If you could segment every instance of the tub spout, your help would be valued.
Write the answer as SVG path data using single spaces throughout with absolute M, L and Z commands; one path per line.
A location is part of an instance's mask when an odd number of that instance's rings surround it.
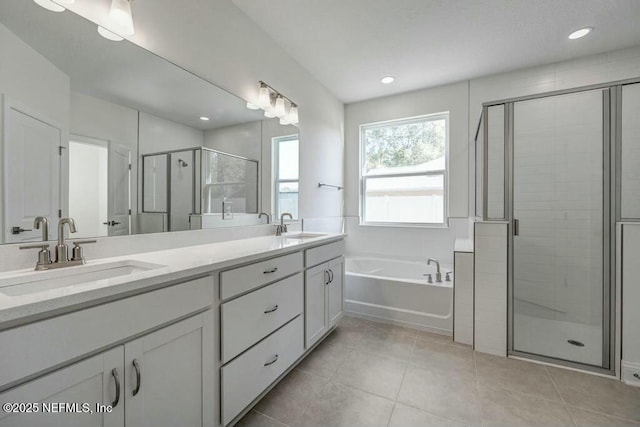
M 442 281 L 442 275 L 440 269 L 440 264 L 438 260 L 433 258 L 429 258 L 427 263 L 429 266 L 432 262 L 436 264 L 436 281 L 437 283 L 441 283 Z

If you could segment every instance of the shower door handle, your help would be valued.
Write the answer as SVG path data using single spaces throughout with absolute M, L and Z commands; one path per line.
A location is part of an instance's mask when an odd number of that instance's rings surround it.
M 514 219 L 513 226 L 513 235 L 515 236 L 519 236 L 519 221 L 518 219 Z

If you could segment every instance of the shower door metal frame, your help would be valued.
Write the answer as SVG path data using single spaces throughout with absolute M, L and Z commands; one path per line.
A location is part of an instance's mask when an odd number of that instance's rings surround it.
M 507 262 L 508 267 L 507 280 L 507 355 L 572 367 L 615 376 L 619 369 L 616 351 L 618 344 L 616 338 L 616 325 L 619 314 L 615 311 L 617 294 L 616 259 L 616 223 L 621 221 L 620 205 L 621 201 L 620 187 L 621 181 L 621 101 L 622 85 L 640 83 L 640 77 L 612 82 L 518 97 L 483 103 L 482 116 L 483 148 L 483 177 L 482 190 L 483 204 L 482 208 L 484 221 L 508 221 Z M 602 366 L 598 366 L 547 356 L 515 350 L 513 340 L 514 235 L 513 231 L 514 219 L 513 193 L 514 189 L 514 137 L 513 133 L 514 105 L 517 102 L 590 91 L 602 89 L 603 99 L 603 137 L 602 141 L 603 157 L 603 220 L 603 324 Z M 504 140 L 505 162 L 504 166 L 505 218 L 488 218 L 487 196 L 488 192 L 488 108 L 501 105 L 505 107 Z

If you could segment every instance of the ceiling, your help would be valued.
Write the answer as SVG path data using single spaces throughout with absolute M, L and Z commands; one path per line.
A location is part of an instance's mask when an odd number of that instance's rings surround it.
M 640 44 L 640 0 L 268 0 L 232 0 L 242 10 L 295 59 L 340 99 L 346 103 L 508 71 L 622 48 Z M 572 41 L 567 38 L 570 32 L 585 25 L 596 28 L 588 37 Z M 387 75 L 396 76 L 396 81 L 389 85 L 380 84 L 380 79 Z
M 206 130 L 243 123 L 262 120 L 262 112 L 247 109 L 245 101 L 128 41 L 114 42 L 105 40 L 97 33 L 95 24 L 71 12 L 53 13 L 38 6 L 33 1 L 17 0 L 1 0 L 0 5 L 0 22 L 70 77 L 72 90 L 138 110 L 201 130 Z M 200 116 L 210 117 L 209 121 L 200 121 Z

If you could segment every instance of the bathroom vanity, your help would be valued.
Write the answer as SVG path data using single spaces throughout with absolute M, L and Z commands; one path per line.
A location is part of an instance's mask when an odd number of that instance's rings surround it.
M 13 403 L 0 412 L 1 426 L 95 425 L 100 426 L 227 426 L 237 421 L 316 345 L 333 329 L 343 312 L 344 235 L 300 233 L 291 235 L 259 237 L 92 261 L 83 266 L 40 272 L 22 270 L 0 274 L 0 401 Z

